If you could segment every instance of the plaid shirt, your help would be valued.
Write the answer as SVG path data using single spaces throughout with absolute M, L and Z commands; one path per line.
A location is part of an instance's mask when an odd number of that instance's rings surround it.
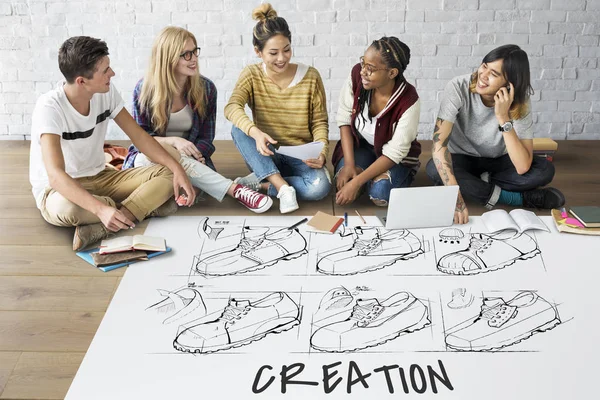
M 202 81 L 204 82 L 207 99 L 207 111 L 206 116 L 203 120 L 197 112 L 193 114 L 192 128 L 189 132 L 187 140 L 192 141 L 206 159 L 207 165 L 213 166 L 210 156 L 214 153 L 215 149 L 213 142 L 215 136 L 217 97 L 217 89 L 213 82 L 206 77 L 202 77 Z M 152 136 L 164 136 L 164 134 L 157 133 L 152 125 L 149 110 L 147 110 L 142 114 L 139 99 L 143 82 L 142 78 L 137 84 L 133 93 L 133 117 L 142 128 Z M 140 152 L 133 144 L 128 148 L 128 154 L 123 165 L 123 169 L 133 168 L 136 155 Z M 188 105 L 193 109 L 194 105 L 188 101 Z

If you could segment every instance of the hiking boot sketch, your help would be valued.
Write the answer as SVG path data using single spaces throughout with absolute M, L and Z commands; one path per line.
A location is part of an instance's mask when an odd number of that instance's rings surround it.
M 175 349 L 183 352 L 198 353 L 210 353 L 245 345 L 264 338 L 269 333 L 280 333 L 288 330 L 300 323 L 300 313 L 298 305 L 284 292 L 275 292 L 257 301 L 230 299 L 228 304 L 224 309 L 222 313 L 216 320 L 195 325 L 187 328 L 179 333 L 173 343 Z
M 509 346 L 529 338 L 535 333 L 546 331 L 561 323 L 555 306 L 533 292 L 529 291 L 519 292 L 513 299 L 506 302 L 501 298 L 484 298 L 481 307 L 481 312 L 472 322 L 467 321 L 465 326 L 447 335 L 445 340 L 448 347 L 455 350 L 468 351 L 493 351 Z
M 519 260 L 523 260 L 535 257 L 540 251 L 536 242 L 532 237 L 527 234 L 523 233 L 519 235 L 501 239 L 499 235 L 494 236 L 485 234 L 478 233 L 476 234 L 470 234 L 470 242 L 468 248 L 464 250 L 447 254 L 438 261 L 437 268 L 440 271 L 448 274 L 463 275 L 469 275 L 493 271 L 510 265 Z
M 252 237 L 244 230 L 239 244 L 233 249 L 209 256 L 197 262 L 195 268 L 197 273 L 207 276 L 222 276 L 250 272 L 273 265 L 282 260 L 291 260 L 308 253 L 306 239 L 295 229 L 289 230 L 285 228 L 271 233 L 267 233 Z
M 423 303 L 408 292 L 398 292 L 380 303 L 377 299 L 358 299 L 350 316 L 346 320 L 323 326 L 314 332 L 310 339 L 311 345 L 314 349 L 326 352 L 349 352 L 379 345 L 396 338 L 402 334 L 417 331 L 430 324 L 428 309 Z
M 460 288 L 452 291 L 452 297 L 451 301 L 446 305 L 452 309 L 460 309 L 465 308 L 470 306 L 474 300 L 474 296 L 467 292 L 466 288 Z
M 153 310 L 160 314 L 168 314 L 167 318 L 163 322 L 163 324 L 169 324 L 175 322 L 182 324 L 205 316 L 207 310 L 201 294 L 196 289 L 190 288 L 184 288 L 174 292 L 166 290 L 158 289 L 158 292 L 166 298 L 146 308 L 149 310 Z
M 416 257 L 423 252 L 421 243 L 417 237 L 407 230 L 391 230 L 382 232 L 377 228 L 367 228 L 355 227 L 354 232 L 354 242 L 351 247 L 345 250 L 331 252 L 318 260 L 317 265 L 317 271 L 324 274 L 335 275 L 348 275 L 377 270 L 393 264 L 399 260 L 406 260 Z

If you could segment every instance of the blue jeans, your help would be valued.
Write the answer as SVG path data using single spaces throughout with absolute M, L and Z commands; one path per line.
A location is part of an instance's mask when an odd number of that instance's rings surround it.
M 401 164 L 397 164 L 387 171 L 388 179 L 383 179 L 376 181 L 372 180 L 368 181 L 365 188 L 371 200 L 378 204 L 385 205 L 389 200 L 391 189 L 396 188 L 409 187 L 413 182 L 416 171 Z M 354 152 L 355 166 L 365 170 L 378 158 L 373 147 L 365 141 L 361 140 L 358 148 L 354 147 Z M 335 175 L 337 175 L 344 165 L 344 158 L 342 158 L 335 167 Z
M 250 170 L 253 171 L 257 178 L 261 181 L 272 175 L 281 174 L 285 181 L 296 190 L 297 198 L 301 200 L 309 200 L 314 201 L 322 199 L 329 194 L 331 186 L 330 179 L 326 168 L 316 169 L 310 167 L 298 159 L 278 154 L 270 144 L 270 149 L 274 152 L 274 156 L 264 156 L 260 154 L 256 148 L 256 143 L 254 139 L 246 134 L 238 128 L 234 126 L 232 129 L 232 136 L 234 143 L 244 159 Z M 277 192 L 273 185 L 269 185 L 268 195 L 272 196 L 276 196 Z
M 554 165 L 544 158 L 534 156 L 530 169 L 525 174 L 519 175 L 516 170 L 508 154 L 495 158 L 477 157 L 459 154 L 451 154 L 454 173 L 460 188 L 461 193 L 466 200 L 491 208 L 497 203 L 501 189 L 513 192 L 523 192 L 547 185 L 553 179 L 555 171 Z M 435 185 L 443 185 L 442 181 L 432 158 L 426 166 L 426 172 Z M 483 180 L 481 176 L 486 171 L 489 175 L 487 181 Z

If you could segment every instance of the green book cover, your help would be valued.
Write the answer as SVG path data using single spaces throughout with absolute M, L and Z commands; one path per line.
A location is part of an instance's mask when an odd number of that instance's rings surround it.
M 574 216 L 587 227 L 600 227 L 600 207 L 596 206 L 575 206 L 570 208 L 570 213 Z

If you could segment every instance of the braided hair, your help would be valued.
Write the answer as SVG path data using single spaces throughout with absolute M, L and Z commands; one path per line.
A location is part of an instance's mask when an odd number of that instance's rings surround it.
M 387 68 L 395 68 L 398 70 L 398 74 L 395 78 L 396 82 L 401 81 L 405 81 L 404 73 L 410 61 L 410 48 L 396 37 L 391 36 L 389 37 L 382 37 L 381 39 L 373 41 L 370 47 L 379 52 L 382 59 Z M 366 120 L 362 114 L 365 106 L 370 98 L 373 90 L 367 90 L 361 85 L 359 96 L 357 111 L 359 117 L 366 125 Z M 369 115 L 369 121 L 372 121 L 371 117 Z

